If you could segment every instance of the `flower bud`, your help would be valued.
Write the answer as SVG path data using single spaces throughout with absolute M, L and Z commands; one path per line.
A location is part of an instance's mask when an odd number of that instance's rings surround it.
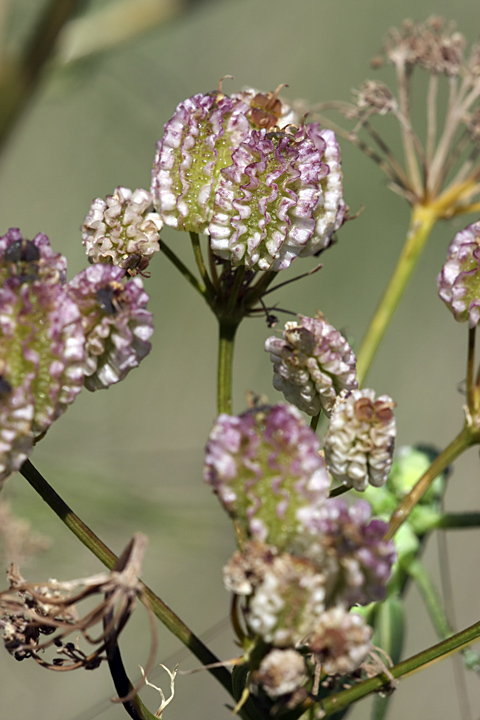
M 238 416 L 220 415 L 210 435 L 206 450 L 204 478 L 213 488 L 225 508 L 244 530 L 248 537 L 268 543 L 281 549 L 285 548 L 301 528 L 303 523 L 323 505 L 328 494 L 330 482 L 323 460 L 318 454 L 319 442 L 315 434 L 305 422 L 297 409 L 291 406 L 279 405 L 273 407 L 257 408 Z
M 446 262 L 437 278 L 438 289 L 440 297 L 451 311 L 457 321 L 464 322 L 468 320 L 470 328 L 474 328 L 478 324 L 480 317 L 480 221 L 470 225 L 455 236 L 449 247 Z
M 357 670 L 366 658 L 371 649 L 372 628 L 366 624 L 364 619 L 358 613 L 350 613 L 340 606 L 329 609 L 321 615 L 315 631 L 308 643 L 309 648 L 327 675 L 347 675 Z
M 107 196 L 106 200 L 98 198 L 94 200 L 81 228 L 83 243 L 86 247 L 87 256 L 92 263 L 102 262 L 120 266 L 133 275 L 146 269 L 153 254 L 160 249 L 158 234 L 163 224 L 158 214 L 153 212 L 152 197 L 150 193 L 139 188 L 133 192 L 127 188 L 117 187 L 113 195 Z
M 325 577 L 326 601 L 327 606 L 340 604 L 350 607 L 356 604 L 364 605 L 374 601 L 384 599 L 387 585 L 396 554 L 393 542 L 383 540 L 388 526 L 383 520 L 371 518 L 371 508 L 368 502 L 360 500 L 350 506 L 342 499 L 329 499 L 306 527 L 309 534 L 304 540 L 304 554 L 312 560 Z
M 251 679 L 253 683 L 260 685 L 270 698 L 276 698 L 293 692 L 302 686 L 306 679 L 304 659 L 300 653 L 293 649 L 289 648 L 283 650 L 279 649 L 273 649 L 263 658 L 258 669 L 251 674 Z
M 318 572 L 314 564 L 306 558 L 295 557 L 287 553 L 283 553 L 275 558 L 251 597 L 246 613 L 246 621 L 250 629 L 265 642 L 281 647 L 295 644 L 313 632 L 325 608 L 325 579 L 322 573 Z
M 314 319 L 301 316 L 301 322 L 286 322 L 282 340 L 273 336 L 267 339 L 265 347 L 274 365 L 273 386 L 284 394 L 287 400 L 309 415 L 317 415 L 322 408 L 329 417 L 338 394 L 343 390 L 355 390 L 358 386 L 355 373 L 356 358 L 350 346 L 343 336 L 321 316 Z
M 90 391 L 105 388 L 123 379 L 133 367 L 139 366 L 140 361 L 150 352 L 151 345 L 148 341 L 153 332 L 152 315 L 146 308 L 148 297 L 144 291 L 141 279 L 137 277 L 122 285 L 125 271 L 118 267 L 96 264 L 79 273 L 67 286 L 70 297 L 74 300 L 80 310 L 86 341 L 86 359 L 84 367 L 85 385 Z
M 244 545 L 241 551 L 235 552 L 223 569 L 223 578 L 226 589 L 238 595 L 242 595 L 246 596 L 251 595 L 256 587 L 261 581 L 263 577 L 270 569 L 278 553 L 276 548 L 257 541 L 247 541 Z
M 349 392 L 344 391 L 338 398 L 332 413 L 329 427 L 324 444 L 326 464 L 331 474 L 341 483 L 358 491 L 365 490 L 368 483 L 377 487 L 384 485 L 391 469 L 396 426 L 392 409 L 395 405 L 388 395 L 382 395 L 376 401 L 374 392 L 371 388 Z

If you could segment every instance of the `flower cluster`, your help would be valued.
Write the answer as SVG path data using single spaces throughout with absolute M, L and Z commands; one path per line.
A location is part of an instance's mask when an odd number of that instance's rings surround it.
M 153 212 L 152 196 L 146 190 L 138 189 L 133 192 L 128 188 L 117 187 L 113 195 L 107 196 L 106 200 L 98 198 L 94 200 L 81 228 L 83 242 L 89 260 L 94 263 L 108 263 L 120 266 L 133 276 L 138 272 L 143 273 L 147 267 L 152 256 L 159 248 L 158 234 L 163 224 L 157 213 Z
M 212 250 L 218 257 L 254 270 L 280 270 L 288 267 L 295 257 L 314 255 L 329 246 L 334 232 L 343 224 L 345 214 L 339 148 L 332 130 L 322 130 L 317 123 L 298 126 L 293 124 L 294 117 L 274 92 L 265 94 L 250 90 L 228 96 L 220 91 L 204 95 L 198 94 L 179 104 L 172 119 L 166 124 L 163 138 L 159 141 L 153 169 L 151 191 L 156 209 L 164 223 L 173 227 L 195 233 L 208 233 Z
M 352 606 L 383 599 L 395 555 L 393 542 L 383 540 L 387 527 L 384 521 L 372 518 L 369 503 L 360 500 L 349 506 L 341 499 L 328 499 L 330 480 L 317 437 L 293 406 L 256 407 L 240 416 L 220 415 L 212 431 L 206 449 L 205 480 L 211 485 L 236 525 L 240 546 L 224 568 L 224 585 L 240 599 L 248 637 L 262 643 L 262 659 L 252 670 L 252 683 L 261 686 L 271 699 L 298 690 L 310 672 L 307 658 L 320 665 L 327 674 L 348 674 L 359 668 L 370 651 L 371 630 L 361 616 L 348 613 Z M 366 464 L 373 450 L 366 440 L 377 431 L 379 448 L 385 446 L 384 437 L 388 438 L 388 452 L 391 459 L 391 438 L 382 426 L 387 404 L 385 398 L 373 403 L 373 390 L 362 397 L 370 402 L 372 414 L 368 428 L 361 428 Z M 348 393 L 342 392 L 336 404 L 343 404 Z M 291 655 L 293 664 L 292 670 L 285 670 Z M 353 434 L 360 431 L 355 417 Z
M 324 445 L 327 466 L 334 477 L 348 487 L 353 487 L 357 490 L 365 490 L 368 484 L 378 487 L 385 485 L 391 468 L 396 427 L 393 411 L 394 403 L 388 395 L 383 395 L 376 399 L 374 391 L 369 389 L 341 393 L 335 405 L 331 418 Z
M 309 415 L 316 415 L 323 409 L 326 414 L 330 415 L 337 397 L 342 390 L 355 390 L 358 386 L 355 371 L 356 358 L 346 339 L 320 315 L 315 318 L 301 317 L 299 322 L 286 322 L 282 340 L 273 336 L 266 340 L 265 349 L 269 353 L 274 366 L 273 386 L 284 394 L 287 400 Z
M 150 349 L 148 339 L 152 332 L 151 314 L 144 308 L 148 299 L 138 278 L 125 282 L 125 270 L 101 265 L 94 266 L 80 273 L 71 282 L 66 282 L 66 259 L 53 252 L 45 235 L 39 234 L 31 240 L 24 239 L 20 231 L 13 227 L 0 240 L 0 482 L 20 467 L 31 451 L 35 440 L 46 432 L 51 424 L 73 401 L 85 384 L 90 390 L 108 386 L 123 378 L 132 367 L 136 366 Z
M 463 230 L 456 234 L 449 247 L 447 260 L 437 279 L 438 288 L 440 297 L 451 311 L 457 321 L 464 322 L 468 320 L 470 329 L 476 327 L 480 318 L 480 221 L 468 226 Z

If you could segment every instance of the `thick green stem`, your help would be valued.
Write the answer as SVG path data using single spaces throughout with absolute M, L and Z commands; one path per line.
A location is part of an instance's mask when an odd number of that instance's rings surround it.
M 232 386 L 234 343 L 236 332 L 240 321 L 230 321 L 219 317 L 219 341 L 218 356 L 217 379 L 217 407 L 218 413 L 232 414 Z
M 411 511 L 423 496 L 435 479 L 458 457 L 469 447 L 473 444 L 479 441 L 475 433 L 467 423 L 457 437 L 438 455 L 425 473 L 417 482 L 410 492 L 404 497 L 390 519 L 389 528 L 386 537 L 391 539 L 400 526 L 408 517 Z
M 433 646 L 413 656 L 389 669 L 389 673 L 396 679 L 401 679 L 440 660 L 467 647 L 480 637 L 480 621 L 468 628 Z M 327 716 L 340 711 L 353 703 L 374 692 L 389 686 L 389 678 L 384 672 L 376 676 L 326 699 L 322 703 L 322 708 Z M 310 702 L 306 702 L 300 707 L 305 711 Z
M 468 512 L 466 513 L 443 513 L 432 525 L 432 529 L 455 529 L 480 528 L 480 512 Z
M 404 291 L 427 239 L 438 216 L 433 206 L 414 206 L 412 213 L 410 228 L 405 245 L 389 284 L 372 320 L 368 329 L 357 358 L 357 377 L 360 385 L 363 383 L 379 345 Z
M 64 523 L 77 537 L 107 568 L 112 569 L 118 558 L 79 518 L 53 489 L 37 470 L 30 461 L 26 460 L 21 467 L 20 472 L 41 497 Z M 149 588 L 143 584 L 144 593 L 150 607 L 156 616 L 198 659 L 223 686 L 231 696 L 231 675 L 224 667 L 218 666 L 219 660 L 161 599 Z M 217 667 L 209 667 L 215 664 Z

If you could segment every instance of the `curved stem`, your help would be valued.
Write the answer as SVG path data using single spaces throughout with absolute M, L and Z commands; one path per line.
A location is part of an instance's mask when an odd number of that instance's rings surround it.
M 93 533 L 70 508 L 36 469 L 30 461 L 26 459 L 20 470 L 22 475 L 63 522 L 90 551 L 109 569 L 113 568 L 118 559 L 116 555 Z M 161 599 L 149 588 L 143 584 L 145 596 L 151 609 L 156 616 L 198 659 L 222 685 L 230 695 L 232 694 L 231 681 L 231 674 L 223 667 L 219 666 L 219 660 Z
M 433 482 L 452 462 L 470 446 L 478 441 L 470 427 L 466 424 L 457 437 L 438 455 L 425 473 L 417 482 L 412 489 L 402 500 L 390 519 L 389 528 L 385 537 L 388 539 L 392 538 L 400 526 L 408 517 L 411 511 L 420 500 Z
M 389 674 L 396 679 L 404 678 L 418 671 L 467 647 L 480 637 L 480 621 L 437 644 L 389 668 Z M 342 691 L 322 701 L 321 706 L 326 716 L 338 712 L 371 693 L 379 690 L 383 687 L 388 688 L 391 681 L 385 672 L 373 677 L 350 688 Z M 314 702 L 306 700 L 295 712 L 296 716 L 308 709 Z
M 224 413 L 231 414 L 232 410 L 232 385 L 233 365 L 234 343 L 236 332 L 240 321 L 230 321 L 219 317 L 219 342 L 218 355 L 217 378 L 217 409 L 219 414 Z
M 206 299 L 207 299 L 206 294 L 207 295 L 205 286 L 201 285 L 197 278 L 192 273 L 188 268 L 166 244 L 163 240 L 159 239 L 160 249 L 192 286 L 196 291 Z
M 461 513 L 444 513 L 434 520 L 431 527 L 433 529 L 455 529 L 478 528 L 480 527 L 480 512 L 476 512 Z
M 410 226 L 405 245 L 389 284 L 370 324 L 357 357 L 357 376 L 359 384 L 362 385 L 380 343 L 408 282 L 422 250 L 434 224 L 438 217 L 436 208 L 432 206 L 417 206 L 413 207 Z
M 196 264 L 205 285 L 207 297 L 211 298 L 215 296 L 215 289 L 209 276 L 204 261 L 198 233 L 190 232 L 190 236 Z

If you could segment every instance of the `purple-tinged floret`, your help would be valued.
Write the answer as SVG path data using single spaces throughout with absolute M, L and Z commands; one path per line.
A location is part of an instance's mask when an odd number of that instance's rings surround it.
M 248 135 L 250 130 L 249 123 L 245 115 L 248 107 L 245 103 L 232 100 L 220 92 L 204 95 L 198 94 L 179 104 L 172 119 L 165 126 L 164 135 L 158 144 L 152 172 L 152 182 L 151 191 L 156 209 L 165 223 L 173 227 L 195 232 L 204 232 L 212 216 L 214 193 L 220 170 L 231 163 L 231 153 Z
M 39 234 L 32 240 L 24 239 L 19 230 L 13 228 L 0 238 L 0 413 L 1 417 L 0 444 L 0 481 L 19 468 L 32 449 L 34 440 L 44 433 L 74 399 L 83 387 L 84 344 L 85 340 L 79 310 L 67 293 L 65 284 L 66 262 L 64 257 L 53 252 L 45 235 Z
M 6 234 L 0 237 L 0 286 L 8 280 L 11 287 L 17 287 L 25 283 L 31 284 L 35 282 L 65 283 L 66 279 L 66 259 L 63 255 L 56 253 L 51 249 L 48 237 L 42 233 L 37 234 L 32 240 L 25 239 L 18 228 L 10 228 Z
M 227 511 L 244 529 L 248 537 L 268 543 L 282 549 L 287 547 L 302 527 L 302 523 L 315 514 L 325 501 L 328 494 L 330 480 L 322 458 L 318 454 L 319 442 L 315 434 L 305 422 L 297 409 L 286 405 L 278 405 L 270 408 L 257 408 L 238 416 L 220 415 L 211 432 L 206 450 L 204 478 L 213 488 Z
M 300 324 L 294 321 L 286 323 L 282 339 L 272 336 L 266 340 L 265 349 L 269 352 L 274 368 L 273 386 L 282 392 L 287 400 L 309 415 L 315 416 L 323 409 L 326 414 L 330 415 L 337 397 L 342 390 L 355 390 L 358 386 L 355 370 L 356 358 L 350 346 L 344 337 L 322 317 L 313 318 L 300 317 Z
M 456 235 L 449 246 L 447 260 L 436 280 L 440 297 L 451 311 L 457 321 L 464 322 L 468 320 L 470 329 L 476 327 L 480 319 L 480 221 L 468 226 Z
M 96 264 L 79 273 L 67 286 L 69 294 L 79 307 L 86 339 L 85 386 L 90 390 L 105 388 L 123 379 L 134 366 L 135 368 L 151 349 L 149 339 L 153 333 L 152 314 L 146 310 L 148 295 L 144 292 L 141 279 L 137 277 L 122 285 L 126 271 L 118 267 Z
M 79 311 L 75 304 L 68 296 L 64 286 L 47 282 L 36 281 L 31 284 L 27 282 L 13 289 L 16 280 L 6 280 L 0 291 L 0 353 L 4 367 L 3 375 L 14 388 L 22 386 L 30 392 L 35 409 L 31 429 L 34 435 L 44 432 L 75 398 L 83 386 L 84 338 Z
M 215 195 L 214 213 L 209 228 L 212 250 L 218 255 L 236 265 L 244 264 L 249 268 L 278 271 L 287 268 L 296 256 L 310 256 L 330 245 L 332 234 L 343 223 L 342 179 L 335 136 L 313 124 L 283 132 L 252 131 L 249 138 L 232 154 L 232 165 L 222 171 Z M 331 167 L 326 161 L 328 155 Z
M 368 502 L 360 500 L 350 506 L 342 499 L 330 499 L 319 511 L 315 517 L 306 527 L 307 535 L 304 540 L 305 546 L 305 554 L 315 562 L 326 577 L 326 604 L 330 606 L 343 603 L 348 607 L 384 599 L 386 587 L 396 555 L 393 542 L 383 539 L 388 527 L 384 521 L 375 518 L 371 520 L 371 508 Z

